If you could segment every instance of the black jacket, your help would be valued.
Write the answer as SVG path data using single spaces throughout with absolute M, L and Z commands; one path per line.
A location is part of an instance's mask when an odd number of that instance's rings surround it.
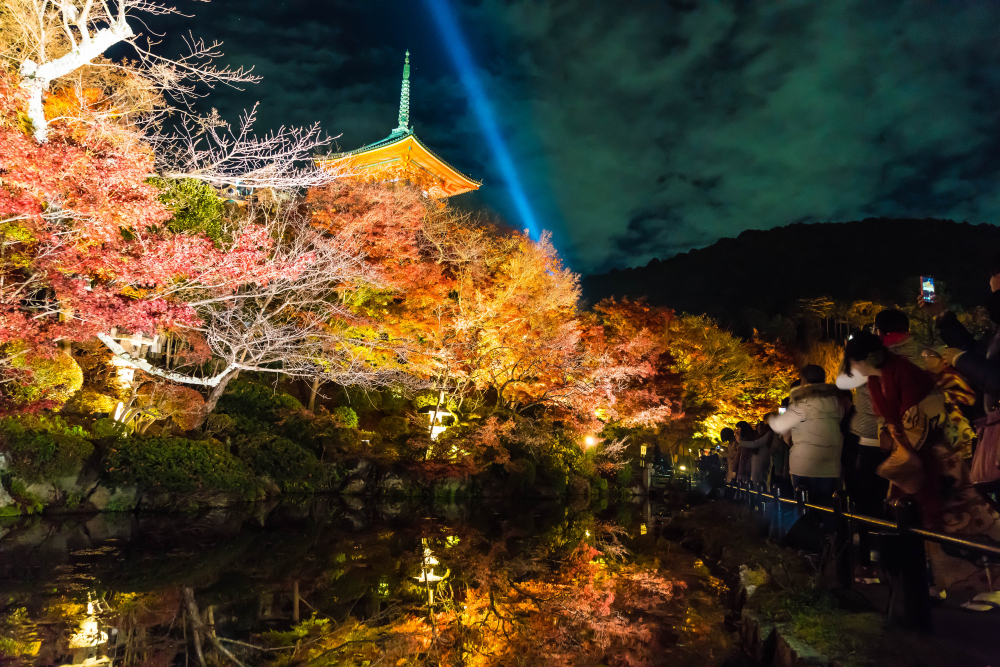
M 956 360 L 955 368 L 960 374 L 977 387 L 986 395 L 986 406 L 988 410 L 997 403 L 996 397 L 1000 397 L 1000 329 L 988 343 L 985 350 L 953 313 L 947 312 L 938 318 L 937 325 L 942 339 L 948 347 L 960 349 L 965 352 Z

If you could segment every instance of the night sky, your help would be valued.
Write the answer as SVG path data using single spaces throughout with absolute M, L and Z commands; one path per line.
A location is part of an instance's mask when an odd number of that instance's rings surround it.
M 853 220 L 870 216 L 951 218 L 975 223 L 1000 221 L 1000 3 L 871 0 L 806 2 L 672 1 L 513 2 L 453 2 L 535 213 L 572 268 L 584 273 L 640 264 L 705 245 L 747 229 L 764 229 L 796 222 Z M 465 206 L 486 208 L 523 227 L 424 0 L 214 0 L 210 3 L 176 0 L 193 19 L 146 18 L 150 30 L 168 32 L 158 51 L 177 54 L 182 33 L 224 41 L 228 64 L 253 66 L 264 81 L 242 92 L 217 89 L 208 102 L 229 118 L 260 101 L 258 130 L 317 122 L 346 150 L 385 137 L 395 127 L 404 50 L 411 51 L 411 122 L 419 137 L 447 161 L 485 184 L 478 193 L 458 197 Z

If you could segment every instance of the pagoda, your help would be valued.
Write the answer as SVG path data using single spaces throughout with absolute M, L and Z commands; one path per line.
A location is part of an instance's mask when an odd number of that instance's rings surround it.
M 454 168 L 431 151 L 415 134 L 409 123 L 410 64 L 408 50 L 404 65 L 398 125 L 388 137 L 352 151 L 331 154 L 316 159 L 318 166 L 342 174 L 342 178 L 376 182 L 404 181 L 420 187 L 428 197 L 436 199 L 448 197 L 478 189 L 482 183 L 471 179 Z

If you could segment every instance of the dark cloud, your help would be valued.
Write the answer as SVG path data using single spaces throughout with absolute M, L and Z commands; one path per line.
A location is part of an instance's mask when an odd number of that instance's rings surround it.
M 1000 21 L 1000 4 L 992 2 L 916 3 L 899 0 L 836 2 L 557 2 L 482 0 L 461 5 L 460 18 L 539 216 L 575 268 L 582 271 L 636 264 L 706 244 L 749 228 L 767 228 L 796 221 L 849 220 L 869 216 L 944 217 L 991 223 L 1000 218 L 1000 193 L 995 186 L 1000 168 L 1000 53 L 994 32 Z M 169 24 L 171 35 L 190 28 L 198 35 L 225 40 L 229 62 L 254 65 L 265 81 L 244 93 L 218 90 L 212 102 L 227 114 L 261 100 L 260 129 L 319 121 L 347 149 L 383 137 L 395 125 L 402 51 L 413 51 L 413 120 L 419 135 L 450 162 L 486 184 L 470 201 L 506 213 L 514 226 L 520 225 L 423 4 L 394 2 L 215 0 L 212 4 L 186 3 L 198 20 Z

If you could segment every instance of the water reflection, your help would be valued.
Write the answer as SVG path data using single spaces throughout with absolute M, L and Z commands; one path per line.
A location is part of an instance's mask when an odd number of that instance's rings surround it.
M 240 512 L 217 510 L 197 516 L 100 516 L 10 521 L 0 542 L 0 593 L 4 602 L 0 647 L 3 664 L 48 665 L 300 665 L 513 665 L 720 664 L 735 648 L 722 623 L 721 586 L 694 557 L 659 537 L 654 513 L 631 507 L 452 505 L 432 508 L 406 503 L 367 504 L 319 497 L 308 502 L 273 505 Z

